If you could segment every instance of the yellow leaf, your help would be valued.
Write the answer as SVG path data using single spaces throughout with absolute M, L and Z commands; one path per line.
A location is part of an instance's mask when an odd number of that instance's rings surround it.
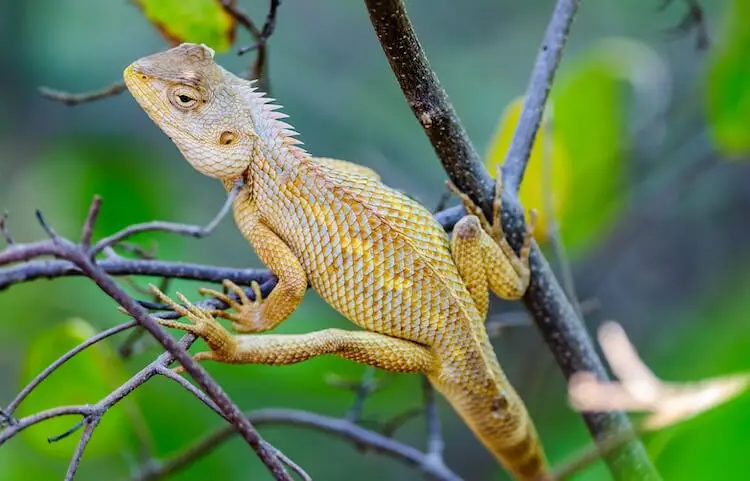
M 185 42 L 196 43 L 203 43 L 212 48 L 217 52 L 223 52 L 228 50 L 234 42 L 236 20 L 226 12 L 219 0 L 134 0 L 136 5 L 140 7 L 149 21 L 154 25 L 167 40 L 175 45 Z
M 570 162 L 566 147 L 554 128 L 550 130 L 544 121 L 538 131 L 527 166 L 519 194 L 522 204 L 527 210 L 533 208 L 538 212 L 537 224 L 534 233 L 535 238 L 540 241 L 545 240 L 549 234 L 550 221 L 554 218 L 549 213 L 551 206 L 555 219 L 560 219 L 567 204 Z M 518 97 L 506 108 L 485 155 L 485 166 L 494 178 L 497 166 L 503 164 L 519 119 L 523 105 L 523 97 Z M 552 106 L 548 104 L 547 111 L 551 111 Z

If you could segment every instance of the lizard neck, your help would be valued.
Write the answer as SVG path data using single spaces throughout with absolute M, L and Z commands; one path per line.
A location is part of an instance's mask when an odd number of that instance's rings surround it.
M 248 184 L 258 185 L 261 180 L 265 182 L 270 181 L 276 184 L 280 183 L 285 172 L 295 168 L 310 155 L 300 146 L 302 142 L 295 138 L 298 134 L 291 125 L 282 120 L 289 116 L 278 111 L 282 106 L 273 103 L 275 99 L 267 97 L 250 82 L 232 75 L 228 75 L 232 82 L 240 104 L 246 106 L 246 113 L 251 131 L 247 133 L 255 138 L 254 146 L 250 155 L 249 167 L 246 173 L 246 180 Z

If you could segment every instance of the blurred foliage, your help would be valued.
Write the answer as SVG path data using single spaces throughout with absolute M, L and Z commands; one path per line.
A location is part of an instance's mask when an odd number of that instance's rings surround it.
M 542 213 L 536 236 L 543 241 L 549 233 L 548 195 L 565 247 L 571 251 L 580 297 L 597 299 L 603 309 L 586 317 L 591 329 L 604 317 L 621 321 L 650 366 L 664 379 L 689 380 L 748 370 L 750 253 L 746 245 L 749 171 L 740 162 L 726 165 L 722 159 L 750 159 L 750 91 L 748 5 L 744 0 L 702 1 L 715 43 L 705 59 L 688 38 L 666 43 L 661 31 L 681 15 L 682 2 L 672 2 L 671 16 L 655 13 L 654 6 L 609 0 L 582 5 L 551 98 L 547 121 L 541 128 L 520 194 L 525 205 Z M 131 60 L 179 41 L 203 42 L 220 53 L 230 51 L 237 27 L 216 0 L 137 0 L 135 4 L 70 0 L 60 3 L 13 2 L 0 18 L 0 37 L 6 57 L 0 129 L 0 167 L 0 201 L 11 213 L 10 228 L 20 242 L 43 235 L 31 218 L 39 207 L 59 232 L 76 237 L 93 194 L 105 198 L 96 236 L 106 235 L 130 223 L 161 219 L 204 224 L 223 202 L 223 188 L 195 173 L 127 95 L 70 109 L 38 98 L 35 88 L 42 83 L 78 91 L 112 82 Z M 349 159 L 377 169 L 388 183 L 414 194 L 430 207 L 440 196 L 444 175 L 394 81 L 359 2 L 284 2 L 270 46 L 270 80 L 311 152 Z M 484 159 L 490 170 L 504 159 L 520 110 L 522 92 L 551 7 L 549 2 L 466 1 L 459 16 L 452 1 L 409 2 L 409 10 L 432 63 L 477 144 L 488 145 Z M 14 286 L 0 295 L 0 405 L 6 405 L 23 383 L 78 341 L 123 319 L 110 300 L 86 279 L 59 279 Z M 77 480 L 126 479 L 143 463 L 142 452 L 164 459 L 222 424 L 215 415 L 171 382 L 157 377 L 106 415 L 83 459 Z M 665 479 L 742 479 L 746 471 L 743 449 L 747 442 L 748 395 L 688 422 L 646 437 L 647 445 Z M 496 341 L 498 356 L 528 402 L 553 464 L 572 457 L 591 441 L 580 417 L 566 406 L 564 384 L 534 330 L 509 331 Z M 324 383 L 330 373 L 357 380 L 362 367 L 336 358 L 321 358 L 290 367 L 206 365 L 243 410 L 282 405 L 342 416 L 353 397 Z M 146 339 L 134 359 L 120 360 L 113 353 L 122 336 L 87 351 L 62 368 L 21 406 L 21 414 L 66 403 L 94 402 L 160 352 Z M 410 467 L 318 434 L 286 427 L 262 429 L 265 436 L 318 479 L 409 479 L 417 475 Z M 61 479 L 80 432 L 52 445 L 45 441 L 75 424 L 73 417 L 40 425 L 0 448 L 0 480 Z M 159 258 L 243 267 L 259 264 L 229 219 L 206 240 L 149 234 L 136 238 L 147 247 L 157 241 Z M 442 400 L 447 464 L 468 480 L 508 479 Z M 236 439 L 171 479 L 271 479 L 244 443 Z M 389 386 L 366 402 L 364 426 L 369 427 L 421 402 L 417 376 L 388 376 Z M 278 332 L 303 332 L 348 324 L 312 293 Z M 424 422 L 418 418 L 399 429 L 396 437 L 415 446 L 424 446 Z M 227 55 L 217 61 L 236 72 L 246 70 L 252 59 Z M 574 478 L 587 481 L 608 479 L 601 461 Z M 266 2 L 239 2 L 257 21 L 266 17 Z M 195 283 L 176 280 L 171 287 L 197 298 Z M 643 201 L 645 178 L 661 194 Z M 640 294 L 664 286 L 668 294 L 653 300 Z M 495 301 L 492 315 L 519 308 Z M 697 259 L 708 258 L 712 270 L 695 269 Z M 545 160 L 551 163 L 550 185 L 545 185 Z M 705 100 L 705 113 L 691 107 Z
M 750 151 L 750 84 L 747 80 L 750 76 L 750 11 L 750 3 L 745 0 L 733 0 L 727 12 L 716 49 L 712 53 L 708 76 L 708 85 L 706 93 L 708 118 L 711 134 L 718 150 L 729 158 L 746 158 Z
M 108 344 L 98 343 L 70 359 L 66 364 L 39 385 L 20 406 L 17 416 L 23 416 L 60 406 L 85 404 L 91 400 L 104 397 L 129 378 L 119 357 Z M 81 319 L 73 318 L 52 327 L 35 338 L 27 348 L 19 390 L 59 357 L 59 352 L 71 349 L 97 333 L 93 326 Z M 96 432 L 97 441 L 87 449 L 87 455 L 93 457 L 116 454 L 126 448 L 128 435 L 134 426 L 143 423 L 135 404 L 138 394 L 123 399 L 122 405 L 108 413 L 106 421 Z M 51 444 L 43 433 L 48 432 L 64 433 L 78 421 L 80 416 L 51 418 L 43 428 L 37 426 L 22 433 L 27 442 L 36 449 L 53 456 L 69 459 L 71 446 L 77 436 L 69 437 Z

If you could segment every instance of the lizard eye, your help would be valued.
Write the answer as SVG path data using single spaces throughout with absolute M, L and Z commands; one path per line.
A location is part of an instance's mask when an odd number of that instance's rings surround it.
M 169 97 L 170 102 L 176 107 L 182 110 L 189 110 L 195 107 L 198 103 L 198 99 L 200 96 L 199 92 L 192 88 L 184 86 L 177 86 L 170 92 Z

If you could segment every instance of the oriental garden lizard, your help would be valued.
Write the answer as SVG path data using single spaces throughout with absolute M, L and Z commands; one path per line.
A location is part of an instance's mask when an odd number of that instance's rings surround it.
M 529 284 L 528 258 L 533 221 L 529 223 L 520 255 L 516 254 L 505 239 L 499 219 L 501 207 L 498 183 L 492 223 L 466 196 L 459 193 L 468 212 L 455 226 L 451 239 L 426 208 L 399 192 L 384 185 L 372 170 L 342 160 L 312 157 L 302 149 L 294 131 L 276 105 L 248 81 L 234 75 L 215 63 L 213 50 L 203 45 L 186 44 L 136 60 L 123 72 L 127 88 L 149 116 L 176 145 L 189 163 L 200 172 L 221 181 L 229 191 L 239 179 L 245 181 L 233 206 L 235 223 L 279 282 L 266 299 L 249 300 L 240 288 L 226 280 L 224 286 L 239 296 L 238 302 L 215 290 L 201 289 L 201 293 L 224 299 L 234 312 L 200 310 L 178 293 L 185 306 L 178 305 L 155 288 L 155 292 L 192 323 L 158 320 L 162 325 L 194 333 L 206 341 L 211 350 L 194 355 L 196 359 L 232 363 L 293 364 L 328 353 L 392 372 L 423 373 L 460 415 L 483 444 L 516 480 L 541 479 L 548 471 L 547 461 L 526 407 L 502 371 L 483 324 L 489 307 L 489 289 L 504 299 L 520 299 Z M 331 306 L 363 330 L 328 329 L 304 334 L 258 334 L 278 326 L 298 307 L 309 285 Z M 228 318 L 238 335 L 232 335 L 215 318 Z

